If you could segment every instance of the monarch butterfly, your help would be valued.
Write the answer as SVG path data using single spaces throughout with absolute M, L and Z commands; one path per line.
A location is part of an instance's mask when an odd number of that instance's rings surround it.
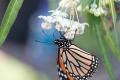
M 55 37 L 55 36 L 53 33 L 53 37 L 55 38 L 54 42 L 58 47 L 58 52 L 57 63 L 57 67 L 59 76 L 59 80 L 88 80 L 86 79 L 92 76 L 92 75 L 96 70 L 98 66 L 98 58 L 95 58 L 97 57 L 93 55 L 80 48 L 79 48 L 75 45 L 73 44 L 71 39 L 66 39 L 60 31 L 59 33 L 60 37 L 59 39 Z M 53 43 L 43 42 L 35 40 L 38 42 L 43 43 L 53 44 Z M 42 32 L 47 36 L 47 35 L 43 30 Z M 57 30 L 53 31 L 55 32 Z
M 59 80 L 87 80 L 88 77 L 92 77 L 91 76 L 95 71 L 98 66 L 98 59 L 93 55 L 92 55 L 89 53 L 79 48 L 73 44 L 72 45 L 71 40 L 63 39 L 56 39 L 55 42 L 55 44 L 57 44 L 59 48 L 58 55 L 57 66 L 59 74 Z

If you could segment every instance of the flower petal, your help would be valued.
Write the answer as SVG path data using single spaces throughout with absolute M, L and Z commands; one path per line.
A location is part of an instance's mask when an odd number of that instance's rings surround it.
M 51 29 L 52 27 L 53 26 L 49 23 L 43 23 L 45 22 L 41 23 L 41 27 L 44 29 Z

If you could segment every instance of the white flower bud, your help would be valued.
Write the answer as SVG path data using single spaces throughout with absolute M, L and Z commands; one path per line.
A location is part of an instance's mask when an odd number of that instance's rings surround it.
M 76 34 L 78 34 L 82 35 L 84 33 L 85 29 L 86 26 L 90 26 L 89 25 L 88 23 L 81 23 L 79 27 L 78 25 L 78 28 L 76 30 Z
M 51 29 L 52 27 L 52 25 L 50 23 L 44 22 L 42 24 L 41 22 L 41 27 L 44 29 Z
M 64 34 L 65 38 L 70 40 L 74 38 L 75 34 L 75 32 L 76 31 L 70 30 L 68 31 Z
M 95 8 L 96 9 L 98 7 L 96 3 L 92 3 L 94 4 L 91 4 L 91 8 Z
M 56 22 L 56 19 L 51 16 L 38 16 L 38 18 L 42 19 L 46 22 L 52 23 Z
M 79 5 L 77 8 L 78 11 L 82 11 L 82 5 Z

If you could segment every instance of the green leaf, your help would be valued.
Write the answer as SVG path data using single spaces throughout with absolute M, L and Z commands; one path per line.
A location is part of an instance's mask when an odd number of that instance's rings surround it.
M 102 16 L 101 18 L 104 29 L 106 33 L 105 38 L 106 41 L 110 47 L 114 55 L 120 60 L 120 52 L 118 48 L 115 43 L 115 41 L 112 37 L 108 27 L 107 22 L 105 18 L 105 17 Z
M 87 17 L 89 23 L 91 27 L 95 32 L 94 34 L 96 34 L 96 39 L 100 50 L 100 54 L 103 61 L 103 63 L 108 74 L 109 74 L 110 80 L 115 80 L 115 76 L 114 75 L 112 66 L 109 58 L 109 54 L 107 53 L 109 53 L 107 47 L 107 45 L 105 41 L 104 36 L 105 36 L 103 28 L 105 27 L 101 26 L 101 21 L 102 21 L 100 17 L 96 17 L 90 14 L 88 14 Z
M 22 5 L 24 0 L 11 0 L 6 11 L 1 24 L 0 27 L 0 46 L 3 44 L 11 28 L 15 21 L 19 11 Z
M 109 0 L 109 5 L 112 17 L 114 26 L 115 28 L 116 20 L 116 14 L 115 7 L 114 0 Z
M 115 4 L 114 0 L 107 0 L 109 1 L 109 5 L 111 13 L 113 23 L 114 29 L 115 33 L 114 31 L 114 36 L 116 40 L 117 41 L 115 41 L 117 46 L 119 47 L 118 35 L 118 31 L 116 27 L 116 19 L 117 17 L 115 9 Z
M 104 40 L 103 35 L 104 37 L 103 32 L 99 27 L 101 27 L 100 24 L 94 24 L 94 26 L 96 33 L 96 37 L 98 42 L 99 48 L 100 46 L 101 55 L 103 59 L 103 62 L 105 66 L 107 72 L 108 72 L 110 79 L 111 80 L 115 80 L 115 76 L 114 75 L 112 66 L 109 58 L 109 54 L 107 53 L 109 53 L 107 49 L 107 47 Z

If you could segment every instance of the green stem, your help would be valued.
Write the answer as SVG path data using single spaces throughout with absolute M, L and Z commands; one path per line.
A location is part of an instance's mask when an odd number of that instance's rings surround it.
M 109 34 L 111 34 L 108 28 L 108 24 L 107 26 L 105 17 L 101 17 L 102 23 L 104 27 L 106 34 L 105 35 L 105 39 L 106 41 L 109 45 L 112 51 L 116 57 L 120 60 L 120 52 L 117 46 L 116 45 L 114 40 L 113 40 L 111 35 Z
M 103 37 L 102 33 L 98 27 L 100 26 L 96 26 L 99 24 L 95 24 L 94 26 L 97 40 L 98 42 L 99 48 L 100 46 L 101 55 L 103 59 L 103 62 L 107 71 L 109 75 L 111 80 L 115 80 L 115 78 L 113 72 L 112 66 L 110 61 L 109 58 L 108 52 L 106 48 L 106 45 L 105 45 L 102 35 Z
M 114 0 L 109 0 L 109 4 L 110 2 L 109 6 L 111 11 L 112 20 L 113 22 L 114 32 L 115 30 L 114 35 L 116 42 L 116 46 L 119 47 L 118 32 L 117 33 L 116 22 L 116 18 L 117 18 L 115 9 L 115 5 Z

